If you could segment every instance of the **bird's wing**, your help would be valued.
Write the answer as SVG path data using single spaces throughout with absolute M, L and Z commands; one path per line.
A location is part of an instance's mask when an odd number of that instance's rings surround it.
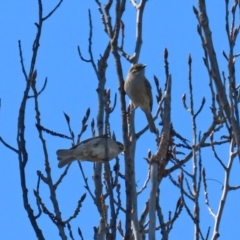
M 79 145 L 88 144 L 92 142 L 97 143 L 103 138 L 106 136 L 104 135 L 100 136 L 99 136 L 87 139 L 84 140 L 72 147 L 71 149 L 75 149 L 79 147 Z
M 150 106 L 150 111 L 152 111 L 153 102 L 153 98 L 151 88 L 151 86 L 148 80 L 146 80 L 145 82 L 144 80 L 146 90 L 147 92 L 147 94 L 150 98 L 150 104 L 149 102 Z

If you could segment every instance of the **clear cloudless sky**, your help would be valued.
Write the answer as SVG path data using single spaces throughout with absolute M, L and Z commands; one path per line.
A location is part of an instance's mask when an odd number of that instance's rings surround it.
M 103 28 L 95 1 L 75 0 L 69 1 L 65 0 L 59 9 L 44 23 L 36 66 L 38 72 L 37 87 L 41 88 L 47 76 L 48 82 L 46 89 L 39 98 L 42 125 L 54 131 L 69 135 L 68 128 L 63 113 L 66 112 L 71 117 L 71 125 L 76 136 L 81 126 L 81 121 L 87 109 L 91 109 L 90 119 L 96 119 L 97 105 L 97 80 L 91 65 L 80 60 L 77 51 L 79 45 L 83 55 L 88 58 L 88 44 L 89 30 L 88 9 L 91 10 L 93 25 L 93 50 L 95 63 L 103 52 L 108 40 Z M 180 1 L 166 0 L 151 0 L 146 3 L 143 21 L 143 43 L 139 62 L 147 64 L 146 75 L 152 84 L 154 96 L 156 93 L 153 78 L 154 74 L 158 77 L 162 87 L 165 80 L 163 57 L 164 48 L 168 48 L 169 54 L 170 71 L 173 80 L 172 99 L 172 120 L 174 128 L 191 142 L 192 137 L 191 116 L 182 108 L 181 97 L 183 93 L 188 93 L 188 68 L 187 61 L 189 53 L 193 59 L 193 78 L 196 108 L 200 105 L 202 97 L 206 97 L 207 101 L 204 109 L 198 120 L 199 125 L 198 131 L 206 131 L 212 120 L 209 108 L 211 103 L 209 93 L 207 72 L 202 62 L 203 52 L 197 30 L 197 21 L 192 9 L 193 5 L 197 7 L 197 0 Z M 25 85 L 25 80 L 21 70 L 18 46 L 18 40 L 21 40 L 25 67 L 29 71 L 30 62 L 32 54 L 32 46 L 36 31 L 34 23 L 38 21 L 38 1 L 24 1 L 3 0 L 0 4 L 0 25 L 1 33 L 0 56 L 0 96 L 1 100 L 0 119 L 0 136 L 13 147 L 17 147 L 16 141 L 18 112 Z M 0 174 L 0 239 L 7 240 L 37 239 L 23 207 L 17 155 L 0 144 L 1 161 Z M 29 161 L 26 168 L 29 197 L 32 207 L 37 213 L 36 202 L 32 192 L 36 187 L 37 179 L 36 170 L 44 171 L 44 159 L 35 125 L 34 101 L 29 99 L 26 112 L 26 144 L 29 154 Z M 76 163 L 73 163 L 66 177 L 60 186 L 57 193 L 64 220 L 74 212 L 78 200 L 85 192 L 84 183 Z M 227 64 L 222 54 L 222 50 L 228 51 L 227 38 L 225 32 L 225 0 L 212 0 L 206 1 L 210 20 L 216 53 L 219 61 L 221 71 L 227 71 Z M 232 192 L 227 200 L 227 204 L 224 212 L 221 230 L 221 239 L 240 239 L 239 192 Z M 77 239 L 77 226 L 81 228 L 85 239 L 93 239 L 93 226 L 98 226 L 99 216 L 88 193 L 78 218 L 72 222 L 72 229 Z M 148 149 L 156 151 L 154 135 L 147 132 L 139 141 L 137 145 L 138 152 L 136 156 L 136 175 L 138 190 L 142 186 L 147 176 L 148 166 L 143 158 L 147 156 Z M 133 54 L 135 41 L 135 26 L 136 12 L 128 0 L 123 18 L 125 26 L 125 50 L 129 55 Z M 44 133 L 48 148 L 53 177 L 55 182 L 63 171 L 57 167 L 56 149 L 67 148 L 71 146 L 71 141 L 62 139 Z M 164 179 L 161 188 L 161 204 L 166 220 L 170 211 L 174 211 L 179 194 L 179 190 L 172 186 L 169 179 Z M 193 239 L 194 232 L 193 223 L 184 209 L 174 227 L 169 239 Z M 207 150 L 203 150 L 203 164 L 207 169 L 208 177 L 223 182 L 223 172 L 220 167 L 216 165 L 213 156 Z M 38 222 L 46 239 L 58 239 L 58 231 L 46 215 L 42 215 Z M 118 92 L 118 85 L 113 58 L 110 57 L 107 72 L 107 80 L 106 87 L 111 89 L 112 97 Z M 122 142 L 121 127 L 121 114 L 118 101 L 117 106 L 110 119 L 111 128 L 116 134 L 118 140 Z M 221 194 L 221 184 L 211 181 L 209 185 L 209 195 L 213 210 L 216 212 Z M 201 225 L 205 235 L 209 226 L 213 226 L 213 220 L 204 204 L 203 192 L 201 192 Z M 48 188 L 42 183 L 40 189 L 41 197 L 48 208 L 52 210 Z M 136 113 L 136 127 L 138 131 L 147 124 L 144 114 L 138 109 Z M 92 163 L 84 162 L 83 166 L 90 185 L 92 187 Z M 139 198 L 139 214 L 141 213 L 148 198 L 149 188 Z M 42 1 L 45 15 L 56 5 L 56 1 Z M 236 164 L 236 170 L 231 177 L 234 184 L 239 184 L 239 164 Z M 122 57 L 124 76 L 128 71 L 131 65 Z M 227 148 L 221 150 L 221 155 L 226 163 L 229 152 Z M 83 139 L 91 137 L 91 132 L 89 127 L 84 134 Z M 120 157 L 122 174 L 124 168 L 122 155 Z M 172 176 L 176 179 L 180 171 L 175 171 Z M 191 171 L 192 166 L 190 161 L 186 167 Z M 155 100 L 153 112 L 158 108 Z M 240 49 L 237 40 L 236 52 Z M 238 58 L 235 69 L 239 68 Z M 122 214 L 120 218 L 124 223 L 124 218 Z M 121 194 L 125 194 L 123 186 Z M 121 239 L 119 233 L 116 239 Z

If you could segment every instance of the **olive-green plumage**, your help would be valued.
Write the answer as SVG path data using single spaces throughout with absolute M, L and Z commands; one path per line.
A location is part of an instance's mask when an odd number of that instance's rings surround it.
M 151 114 L 153 102 L 153 99 L 151 90 L 151 86 L 148 80 L 146 79 L 145 74 L 145 69 L 146 65 L 138 63 L 132 66 L 128 74 L 124 85 L 124 89 L 134 105 L 134 107 L 140 107 L 144 112 L 148 121 L 150 131 L 156 133 L 156 128 Z

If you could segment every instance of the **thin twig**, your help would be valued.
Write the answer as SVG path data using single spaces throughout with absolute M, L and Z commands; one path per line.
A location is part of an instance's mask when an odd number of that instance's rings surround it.
M 18 150 L 11 146 L 3 140 L 1 136 L 0 137 L 0 143 L 1 141 L 3 145 L 16 153 L 19 154 L 19 150 Z

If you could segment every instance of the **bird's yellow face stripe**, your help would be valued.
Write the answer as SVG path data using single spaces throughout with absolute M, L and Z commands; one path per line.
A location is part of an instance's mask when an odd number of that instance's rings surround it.
M 131 69 L 130 72 L 133 73 L 135 73 L 139 71 L 145 67 L 147 65 L 140 64 L 136 64 L 138 65 L 134 65 Z
M 120 149 L 122 152 L 124 149 L 124 145 L 122 143 L 118 142 L 117 142 Z

